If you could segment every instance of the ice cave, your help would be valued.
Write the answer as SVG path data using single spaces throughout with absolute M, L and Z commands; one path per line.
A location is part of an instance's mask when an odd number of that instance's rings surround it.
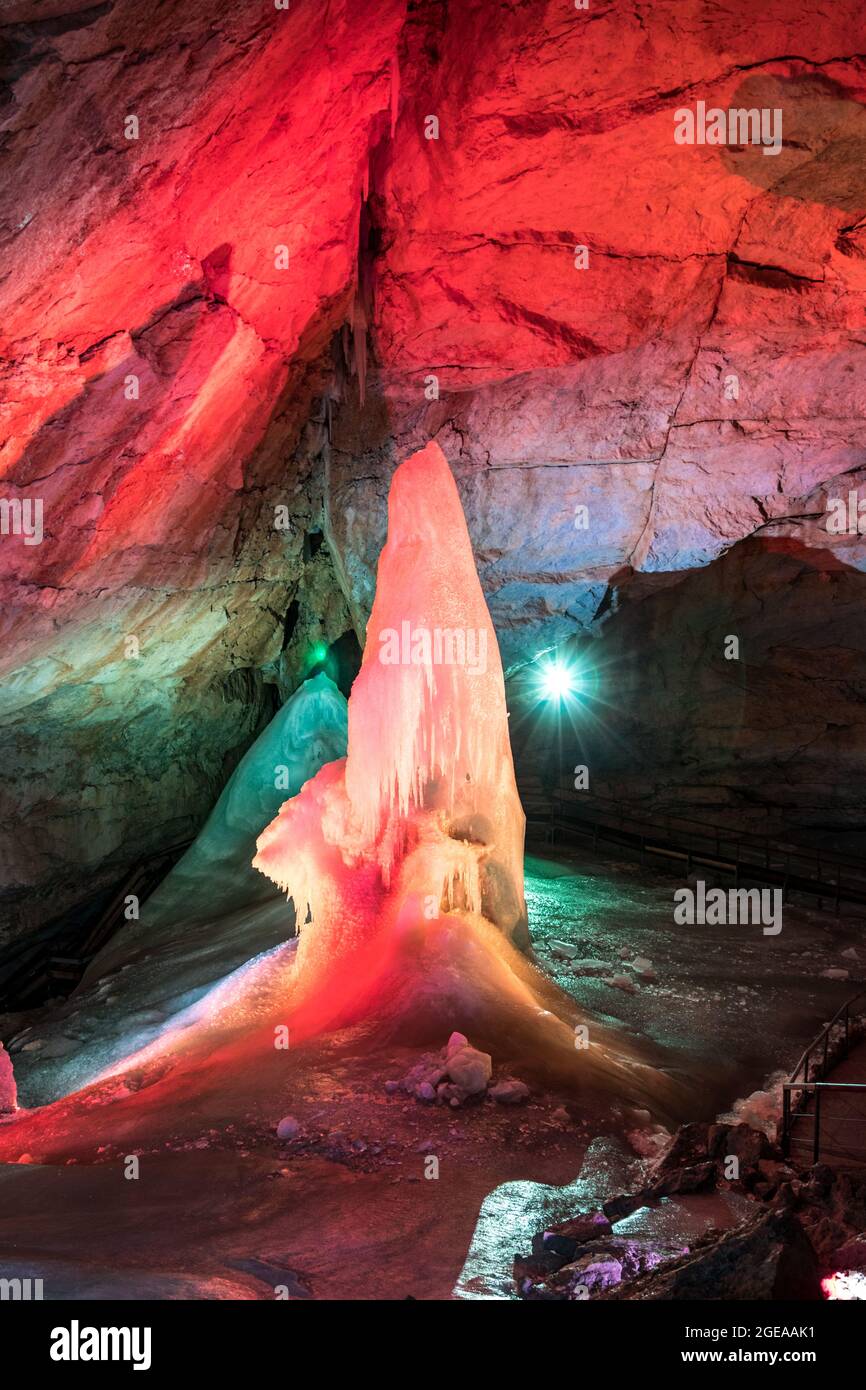
M 0 308 L 0 1301 L 52 1306 L 52 1362 L 125 1359 L 156 1374 L 176 1368 L 159 1333 L 192 1305 L 279 1302 L 314 1303 L 559 1301 L 592 1304 L 603 1340 L 653 1336 L 671 1359 L 816 1360 L 840 1345 L 841 1302 L 866 1301 L 866 367 L 866 65 L 861 7 L 625 0 L 419 1 L 8 0 L 0 15 L 3 208 Z

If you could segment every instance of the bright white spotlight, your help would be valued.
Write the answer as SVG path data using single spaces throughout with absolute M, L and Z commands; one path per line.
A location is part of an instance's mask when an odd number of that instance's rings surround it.
M 540 671 L 541 688 L 544 698 L 552 701 L 561 702 L 577 694 L 580 687 L 580 680 L 576 670 L 562 663 L 553 661 L 543 666 Z

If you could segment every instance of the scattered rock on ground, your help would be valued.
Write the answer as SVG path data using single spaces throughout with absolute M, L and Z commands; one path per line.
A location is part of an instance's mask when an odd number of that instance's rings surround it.
M 549 943 L 549 948 L 552 954 L 561 959 L 571 959 L 580 955 L 580 948 L 570 943 L 554 940 Z
M 529 1087 L 524 1083 L 515 1079 L 508 1079 L 499 1082 L 489 1088 L 488 1093 L 491 1098 L 501 1104 L 519 1104 L 527 1100 L 530 1094 Z
M 816 1255 L 803 1229 L 789 1212 L 763 1212 L 745 1229 L 725 1234 L 673 1264 L 639 1278 L 628 1290 L 626 1296 L 634 1300 L 769 1301 L 819 1301 L 822 1296 Z
M 576 959 L 571 961 L 571 969 L 574 974 L 580 976 L 602 976 L 608 973 L 611 968 L 610 963 L 594 958 Z
M 493 1065 L 491 1056 L 474 1047 L 464 1034 L 454 1031 L 440 1052 L 423 1054 L 400 1082 L 385 1081 L 385 1090 L 390 1096 L 400 1090 L 422 1102 L 447 1104 L 456 1109 L 470 1098 L 488 1095 L 501 1104 L 518 1104 L 529 1098 L 529 1087 L 515 1078 L 502 1078 L 491 1087 Z
M 628 993 L 637 993 L 637 988 L 634 982 L 630 977 L 623 975 L 615 975 L 603 978 L 603 983 L 609 986 Z

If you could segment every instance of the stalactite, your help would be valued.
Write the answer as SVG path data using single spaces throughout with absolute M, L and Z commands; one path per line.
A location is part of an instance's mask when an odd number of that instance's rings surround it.
M 363 408 L 366 392 L 367 343 L 368 323 L 363 304 L 357 299 L 355 305 L 355 310 L 353 318 L 353 336 L 354 370 L 358 380 L 359 396 L 359 403 Z
M 391 60 L 390 71 L 390 132 L 392 140 L 396 132 L 400 92 L 400 79 L 399 60 L 396 52 Z

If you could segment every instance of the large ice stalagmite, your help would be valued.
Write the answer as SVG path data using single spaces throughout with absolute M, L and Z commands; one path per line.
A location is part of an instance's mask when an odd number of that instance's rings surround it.
M 197 850 L 157 900 L 163 925 L 144 937 L 131 966 L 94 985 L 90 999 L 73 996 L 75 1037 L 97 1028 L 58 1078 L 77 1086 L 94 1078 L 102 1099 L 147 1124 L 169 1097 L 173 1106 L 203 1105 L 222 1115 L 247 1112 L 253 1093 L 268 1100 L 285 1086 L 284 1057 L 273 1042 L 288 1026 L 293 1048 L 367 1048 L 436 1041 L 460 1030 L 511 1071 L 599 1099 L 640 1102 L 666 1115 L 681 1106 L 681 1087 L 640 1060 L 630 1042 L 593 1022 L 588 1046 L 576 1036 L 586 1033 L 580 1009 L 520 948 L 527 940 L 522 868 L 524 819 L 515 785 L 500 657 L 475 568 L 456 486 L 441 451 L 432 444 L 397 469 L 390 490 L 388 539 L 381 556 L 363 663 L 349 699 L 347 755 L 318 768 L 259 835 L 254 866 L 293 897 L 301 927 L 297 949 L 285 940 L 288 908 L 277 899 L 215 920 L 177 919 L 177 909 L 201 891 L 224 903 L 234 888 L 222 873 L 264 809 L 254 790 L 268 787 L 274 751 L 267 737 L 239 772 Z M 57 1143 L 48 1110 L 16 1141 L 32 1153 Z M 77 1126 L 90 1114 L 91 1094 L 69 1096 L 67 1112 Z M 118 1026 L 105 1036 L 109 1007 Z
M 288 1019 L 296 1042 L 361 1022 L 368 1040 L 395 1037 L 420 1043 L 459 1030 L 514 1068 L 586 1094 L 658 1103 L 665 1111 L 677 1103 L 677 1085 L 639 1061 L 629 1045 L 593 1023 L 590 1047 L 578 1005 L 540 971 L 524 948 L 528 940 L 523 884 L 524 818 L 513 773 L 502 667 L 495 635 L 479 582 L 456 485 L 441 450 L 434 442 L 396 469 L 390 489 L 387 542 L 381 553 L 362 666 L 349 698 L 347 759 L 327 765 L 280 812 L 259 838 L 254 865 L 310 910 L 291 971 L 273 985 L 280 1017 Z
M 456 485 L 441 450 L 433 442 L 396 469 L 390 489 L 387 542 L 381 553 L 362 666 L 349 698 L 347 757 L 322 769 L 260 835 L 254 864 L 310 910 L 280 1007 L 297 1041 L 359 1022 L 372 1025 L 368 1036 L 428 1040 L 458 1029 L 511 1066 L 582 1091 L 645 1100 L 653 1091 L 667 1100 L 670 1083 L 635 1061 L 628 1048 L 593 1024 L 591 1049 L 576 1046 L 577 1006 L 520 950 L 528 941 L 523 885 L 524 818 L 515 783 L 501 663 L 493 627 L 479 583 Z
M 346 789 L 365 836 L 376 836 L 385 878 L 404 846 L 405 828 L 414 811 L 427 811 L 442 835 L 464 847 L 443 858 L 453 866 L 468 907 L 492 920 L 516 944 L 528 944 L 523 886 L 524 817 L 514 777 L 502 667 L 497 641 L 475 566 L 469 534 L 454 479 L 439 446 L 433 442 L 395 471 L 390 490 L 388 537 L 379 561 L 376 594 L 368 627 L 364 662 L 350 700 Z
M 510 942 L 528 944 L 522 870 L 524 821 L 516 786 L 509 740 L 503 674 L 495 634 L 479 582 L 457 488 L 441 449 L 434 442 L 396 469 L 390 490 L 387 541 L 379 560 L 376 595 L 368 627 L 363 663 L 349 699 L 349 750 L 344 762 L 326 767 L 260 836 L 254 864 L 312 912 L 312 925 L 303 931 L 298 957 L 299 985 L 319 983 L 354 951 L 367 951 L 378 940 L 382 953 L 395 946 L 411 920 L 417 926 L 456 909 L 495 926 Z

